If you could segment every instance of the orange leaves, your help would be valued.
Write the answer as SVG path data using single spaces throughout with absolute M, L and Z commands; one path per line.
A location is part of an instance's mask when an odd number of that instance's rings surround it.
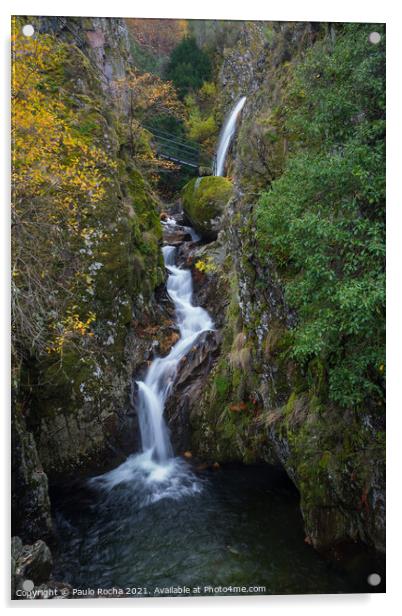
M 131 34 L 137 43 L 151 52 L 157 55 L 168 55 L 180 41 L 188 32 L 188 21 L 183 19 L 139 19 L 131 18 L 125 20 Z
M 247 404 L 244 402 L 238 402 L 240 403 L 230 405 L 229 410 L 232 412 L 239 412 L 247 410 Z
M 151 146 L 151 134 L 141 126 L 141 122 L 145 122 L 150 115 L 164 114 L 179 118 L 184 117 L 184 108 L 176 93 L 175 89 L 171 83 L 163 81 L 158 77 L 150 73 L 141 73 L 133 68 L 125 77 L 115 81 L 113 87 L 116 99 L 119 103 L 122 119 L 121 124 L 124 128 L 126 138 L 130 149 L 130 153 L 140 168 L 173 170 L 177 167 L 169 161 L 161 160 L 157 158 Z
M 179 99 L 173 86 L 170 82 L 163 81 L 156 75 L 149 73 L 140 73 L 133 69 L 126 77 L 115 82 L 115 89 L 123 94 L 129 94 L 132 111 L 136 116 L 148 115 L 156 113 L 167 113 L 179 118 L 184 117 L 184 109 L 183 105 Z

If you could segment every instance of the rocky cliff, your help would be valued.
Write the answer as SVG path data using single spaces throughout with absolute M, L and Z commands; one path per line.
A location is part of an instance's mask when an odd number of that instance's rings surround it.
M 49 94 L 62 92 L 69 131 L 80 140 L 82 150 L 93 147 L 108 161 L 109 171 L 101 201 L 93 208 L 78 197 L 75 205 L 80 209 L 80 232 L 66 237 L 63 257 L 67 280 L 74 281 L 72 296 L 60 296 L 65 291 L 55 291 L 53 301 L 56 311 L 61 305 L 65 311 L 63 319 L 49 327 L 46 333 L 53 342 L 38 353 L 20 345 L 13 372 L 14 406 L 13 436 L 14 440 L 13 491 L 14 529 L 26 542 L 51 536 L 50 508 L 47 492 L 47 476 L 53 483 L 112 466 L 136 447 L 136 418 L 130 403 L 132 374 L 145 362 L 155 337 L 154 332 L 157 322 L 160 337 L 171 334 L 169 307 L 165 308 L 163 289 L 156 291 L 164 281 L 164 266 L 159 246 L 161 234 L 157 200 L 146 178 L 128 152 L 126 119 L 128 99 L 119 87 L 131 64 L 126 26 L 121 19 L 27 18 L 44 37 L 54 63 L 43 75 L 42 91 Z M 80 268 L 74 279 L 72 273 L 78 257 Z M 17 20 L 14 27 L 17 35 L 23 21 Z M 140 143 L 143 137 L 140 130 L 134 137 Z
M 292 148 L 288 134 L 283 129 L 283 111 L 286 91 L 292 78 L 292 68 L 302 61 L 305 53 L 318 41 L 330 41 L 332 45 L 337 38 L 336 28 L 329 24 L 246 24 L 239 43 L 226 51 L 219 75 L 219 89 L 225 110 L 242 95 L 248 95 L 238 136 L 229 165 L 229 174 L 235 179 L 235 197 L 229 202 L 217 245 L 226 246 L 227 258 L 224 267 L 215 260 L 216 249 L 211 244 L 210 269 L 203 273 L 213 287 L 215 279 L 226 280 L 226 313 L 219 356 L 215 359 L 211 372 L 199 391 L 199 397 L 190 404 L 189 414 L 192 427 L 192 448 L 201 457 L 222 462 L 230 460 L 256 461 L 261 460 L 282 465 L 299 490 L 306 532 L 306 541 L 321 551 L 337 555 L 343 544 L 360 542 L 384 551 L 385 512 L 383 443 L 384 423 L 382 402 L 369 402 L 359 407 L 342 408 L 328 397 L 327 365 L 317 360 L 311 361 L 307 369 L 302 369 L 289 353 L 289 335 L 298 319 L 297 313 L 289 308 L 284 291 L 287 270 L 279 272 L 275 260 L 269 253 L 262 254 L 258 239 L 256 208 L 259 192 L 282 174 Z
M 218 98 L 216 118 L 221 119 L 241 96 L 247 96 L 237 137 L 229 157 L 226 175 L 231 179 L 205 178 L 188 183 L 183 210 L 204 237 L 201 243 L 190 242 L 186 230 L 168 240 L 179 247 L 178 262 L 192 268 L 196 302 L 207 309 L 215 321 L 216 331 L 203 333 L 179 367 L 173 396 L 167 401 L 166 412 L 177 454 L 189 449 L 206 462 L 261 461 L 282 466 L 299 491 L 307 541 L 320 551 L 340 555 L 344 545 L 359 542 L 384 550 L 384 429 L 383 406 L 377 395 L 358 405 L 342 405 L 329 395 L 328 363 L 316 356 L 303 365 L 291 354 L 292 336 L 301 316 L 288 300 L 287 288 L 291 268 L 271 246 L 262 243 L 259 217 L 260 195 L 282 177 L 301 140 L 306 152 L 317 145 L 312 137 L 295 137 L 285 120 L 296 69 L 316 44 L 335 45 L 339 27 L 326 24 L 257 22 L 238 25 L 219 54 L 216 79 Z M 133 155 L 135 149 L 144 157 L 150 144 L 139 126 L 135 135 L 126 133 L 131 99 L 122 85 L 132 64 L 125 21 L 117 19 L 31 18 L 57 59 L 39 87 L 48 95 L 62 91 L 66 106 L 64 120 L 83 150 L 95 146 L 109 174 L 100 203 L 93 209 L 85 199 L 79 199 L 78 233 L 65 239 L 56 264 L 71 278 L 77 259 L 81 265 L 69 296 L 51 299 L 56 309 L 63 304 L 64 318 L 54 318 L 48 333 L 52 341 L 40 353 L 25 345 L 19 348 L 13 374 L 13 531 L 26 544 L 35 544 L 25 552 L 43 551 L 37 540 L 53 541 L 48 486 L 115 466 L 138 447 L 132 375 L 145 369 L 154 349 L 163 356 L 177 337 L 170 303 L 163 285 L 165 275 L 160 248 L 162 237 L 158 202 L 147 175 Z M 365 111 L 352 115 L 351 126 L 358 126 L 364 120 Z M 16 541 L 16 561 L 25 559 L 20 539 Z M 320 65 L 310 72 L 316 81 L 322 79 Z M 383 372 L 380 364 L 373 377 L 376 388 Z M 356 175 L 365 176 L 358 164 Z

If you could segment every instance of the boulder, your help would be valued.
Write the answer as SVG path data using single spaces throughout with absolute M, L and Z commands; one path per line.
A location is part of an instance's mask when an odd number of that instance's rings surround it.
M 232 195 L 233 191 L 232 183 L 228 179 L 223 177 L 208 176 L 194 179 L 185 185 L 182 192 L 182 202 L 184 214 L 192 227 L 201 235 L 202 239 L 209 241 L 215 240 L 221 227 L 221 220 L 226 206 Z
M 172 392 L 167 401 L 165 412 L 170 430 L 174 448 L 178 451 L 190 452 L 190 442 L 191 442 L 189 413 L 192 402 L 200 398 L 209 374 L 221 343 L 221 337 L 218 331 L 206 331 L 201 333 L 188 353 L 179 364 Z
M 17 579 L 26 580 L 32 580 L 37 585 L 48 581 L 49 579 L 53 564 L 52 556 L 49 548 L 44 541 L 38 540 L 32 545 L 26 545 L 22 547 L 16 559 L 16 568 L 15 572 Z

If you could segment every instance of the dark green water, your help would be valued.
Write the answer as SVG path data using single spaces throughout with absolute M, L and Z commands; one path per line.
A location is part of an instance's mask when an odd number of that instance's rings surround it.
M 277 469 L 266 465 L 238 466 L 227 466 L 219 471 L 209 471 L 193 476 L 198 489 L 185 491 L 177 498 L 166 496 L 158 499 L 146 498 L 140 480 L 124 481 L 105 491 L 84 486 L 65 487 L 52 495 L 59 538 L 59 547 L 55 554 L 55 577 L 81 589 L 136 589 L 135 594 L 152 596 L 159 593 L 156 589 L 176 587 L 200 587 L 200 594 L 232 594 L 224 587 L 243 587 L 245 594 L 281 594 L 375 592 L 382 589 L 368 586 L 367 576 L 381 566 L 374 558 L 360 555 L 347 569 L 336 566 L 322 558 L 305 542 L 302 521 L 298 506 L 298 495 L 287 478 Z M 204 587 L 223 588 L 209 591 Z M 262 587 L 257 590 L 248 587 Z

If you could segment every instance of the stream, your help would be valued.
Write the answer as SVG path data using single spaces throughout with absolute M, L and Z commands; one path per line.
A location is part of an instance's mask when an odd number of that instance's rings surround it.
M 199 471 L 184 459 L 174 455 L 163 413 L 166 400 L 172 388 L 178 363 L 195 343 L 200 333 L 215 327 L 205 309 L 193 305 L 191 272 L 175 265 L 176 248 L 165 245 L 163 253 L 168 276 L 167 289 L 175 308 L 180 337 L 166 357 L 153 359 L 143 381 L 137 381 L 139 423 L 143 450 L 130 456 L 119 467 L 83 483 L 52 490 L 52 499 L 59 544 L 54 553 L 55 563 L 54 575 L 82 591 L 83 596 L 92 596 L 93 589 L 102 589 L 106 594 L 120 589 L 124 596 L 157 596 L 199 594 L 274 594 L 368 592 L 366 577 L 371 571 L 366 558 L 363 571 L 360 565 L 348 570 L 341 569 L 320 557 L 304 540 L 303 523 L 299 508 L 297 491 L 281 469 L 266 465 L 226 465 L 217 470 Z

